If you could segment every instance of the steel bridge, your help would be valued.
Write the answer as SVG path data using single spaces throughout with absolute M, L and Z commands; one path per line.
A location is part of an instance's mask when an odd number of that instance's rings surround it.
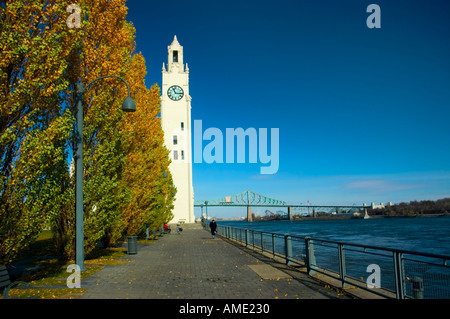
M 341 211 L 351 211 L 358 212 L 364 209 L 364 218 L 368 218 L 367 211 L 368 206 L 364 205 L 307 205 L 288 204 L 285 201 L 274 199 L 248 190 L 237 194 L 211 200 L 195 200 L 194 205 L 196 207 L 201 207 L 203 217 L 203 207 L 205 207 L 207 214 L 207 207 L 247 207 L 247 221 L 252 221 L 251 207 L 272 207 L 287 208 L 288 219 L 293 220 L 293 210 L 308 210 L 308 212 L 312 211 L 314 217 L 317 212 L 323 211 L 328 212 L 334 211 L 337 213 Z

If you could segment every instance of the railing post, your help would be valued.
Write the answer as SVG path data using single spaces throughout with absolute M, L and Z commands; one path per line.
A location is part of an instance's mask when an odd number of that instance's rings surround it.
M 249 241 L 250 231 L 251 230 L 247 229 L 245 231 L 245 246 L 248 247 L 249 245 Z
M 251 230 L 252 242 L 252 248 L 254 251 L 255 247 L 255 231 L 253 230 Z
M 344 245 L 342 244 L 338 244 L 339 261 L 340 269 L 339 267 L 340 272 L 340 276 L 342 285 L 342 288 L 345 288 L 346 272 L 346 265 L 345 258 Z
M 262 254 L 264 254 L 265 246 L 264 248 L 265 244 L 264 246 L 263 232 L 261 232 L 261 248 Z
M 405 297 L 404 282 L 404 277 L 403 258 L 403 254 L 399 252 L 395 251 L 393 254 L 394 262 L 394 272 L 395 276 L 396 292 L 396 298 L 399 299 L 404 299 Z
M 305 244 L 306 256 L 307 272 L 309 275 L 313 275 L 317 273 L 313 270 L 312 266 L 315 266 L 316 262 L 314 252 L 313 240 L 309 237 L 305 237 Z
M 272 233 L 272 247 L 273 259 L 275 259 L 275 235 L 276 234 Z
M 284 236 L 285 242 L 285 249 L 286 265 L 288 265 L 288 266 L 292 264 L 291 261 L 293 255 L 292 252 L 292 239 L 290 235 L 286 235 Z

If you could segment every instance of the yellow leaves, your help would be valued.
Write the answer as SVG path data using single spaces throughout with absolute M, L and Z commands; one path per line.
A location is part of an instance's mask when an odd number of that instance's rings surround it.
M 128 263 L 132 260 L 128 259 L 124 259 L 110 258 L 101 258 L 97 259 L 87 260 L 85 262 L 86 265 L 123 265 Z
M 162 172 L 168 169 L 167 150 L 162 146 L 163 135 L 159 121 L 156 117 L 159 112 L 159 89 L 157 85 L 148 90 L 145 85 L 145 60 L 141 53 L 133 56 L 135 47 L 135 30 L 132 24 L 126 21 L 127 8 L 124 0 L 99 0 L 82 6 L 83 13 L 90 17 L 89 21 L 83 21 L 81 30 L 68 30 L 66 23 L 66 12 L 60 1 L 41 2 L 37 1 L 10 1 L 4 10 L 8 10 L 8 18 L 0 31 L 0 101 L 0 115 L 10 126 L 0 133 L 0 145 L 13 145 L 18 149 L 12 153 L 12 160 L 4 165 L 12 172 L 9 176 L 3 176 L 11 202 L 9 207 L 16 207 L 19 212 L 19 205 L 25 203 L 27 207 L 20 207 L 27 220 L 21 229 L 30 228 L 29 234 L 38 231 L 44 220 L 57 214 L 60 234 L 71 237 L 65 233 L 72 223 L 71 216 L 73 193 L 62 186 L 73 183 L 67 171 L 67 145 L 71 144 L 70 136 L 74 120 L 69 111 L 61 116 L 62 110 L 74 104 L 73 96 L 76 83 L 80 77 L 84 84 L 100 76 L 107 75 L 126 76 L 139 111 L 124 117 L 120 107 L 127 90 L 121 81 L 112 79 L 96 82 L 84 95 L 85 119 L 85 191 L 90 195 L 85 197 L 86 205 L 92 208 L 92 202 L 104 201 L 115 204 L 99 209 L 95 216 L 99 220 L 104 217 L 104 224 L 94 222 L 90 218 L 92 212 L 86 213 L 86 244 L 97 240 L 91 236 L 101 236 L 111 224 L 110 220 L 116 218 L 111 211 L 119 215 L 123 212 L 123 225 L 131 231 L 139 230 L 145 220 L 151 219 L 156 225 L 165 222 L 170 218 L 170 211 L 167 207 L 173 202 L 173 184 L 170 177 L 163 180 Z M 132 202 L 116 187 L 111 185 L 119 185 L 133 198 Z M 20 70 L 14 78 L 9 79 L 8 69 Z M 37 30 L 32 28 L 37 16 L 41 24 Z M 31 213 L 40 209 L 41 213 L 36 219 Z M 4 248 L 14 253 L 6 244 L 0 250 Z M 68 245 L 64 245 L 66 250 L 74 250 Z M 34 209 L 27 200 L 36 204 Z M 118 202 L 125 207 L 117 208 Z M 102 217 L 99 212 L 108 212 Z M 0 237 L 3 230 L 0 224 Z M 115 193 L 122 194 L 120 198 Z
M 52 289 L 11 289 L 9 292 L 9 296 L 13 298 L 35 298 L 37 297 L 41 299 L 77 299 L 81 297 L 83 293 L 88 291 L 85 289 L 73 289 L 56 288 Z
M 145 76 L 146 72 L 145 61 L 141 54 L 137 54 L 131 60 L 131 69 L 128 74 L 127 79 L 131 88 L 131 92 L 136 92 L 133 96 L 137 106 L 137 112 L 131 114 L 123 119 L 123 129 L 130 138 L 130 142 L 124 169 L 126 181 L 131 188 L 135 199 L 140 199 L 139 203 L 133 200 L 128 206 L 133 209 L 126 208 L 123 212 L 133 211 L 144 217 L 144 219 L 148 218 L 149 212 L 149 208 L 155 200 L 155 195 L 158 191 L 157 187 L 165 181 L 163 178 L 163 171 L 168 171 L 168 160 L 166 150 L 162 144 L 163 138 L 163 133 L 158 121 L 155 117 L 159 112 L 159 88 L 155 85 L 149 91 L 145 86 Z M 159 223 L 167 222 L 168 218 L 161 215 L 159 218 Z M 136 227 L 139 225 L 133 226 L 138 219 L 130 220 L 131 227 Z M 129 213 L 124 218 L 130 218 Z M 165 193 L 159 191 L 160 195 Z M 171 202 L 169 198 L 167 205 Z

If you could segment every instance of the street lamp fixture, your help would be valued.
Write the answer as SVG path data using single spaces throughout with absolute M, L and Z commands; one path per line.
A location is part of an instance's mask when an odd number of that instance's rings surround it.
M 93 83 L 101 79 L 108 78 L 117 78 L 121 80 L 126 84 L 128 92 L 128 96 L 124 101 L 122 105 L 122 110 L 126 112 L 132 112 L 136 111 L 136 106 L 134 101 L 130 95 L 130 89 L 128 84 L 122 77 L 112 75 L 110 76 L 103 76 L 93 80 L 84 87 L 80 81 L 78 84 L 77 107 L 76 125 L 77 123 L 76 138 L 76 154 L 75 158 L 76 174 L 76 232 L 76 263 L 80 268 L 81 272 L 85 270 L 84 263 L 84 218 L 83 205 L 84 201 L 83 196 L 83 96 L 85 89 L 89 87 Z
M 136 106 L 134 101 L 129 95 L 124 101 L 122 105 L 122 110 L 125 112 L 135 112 L 136 110 Z

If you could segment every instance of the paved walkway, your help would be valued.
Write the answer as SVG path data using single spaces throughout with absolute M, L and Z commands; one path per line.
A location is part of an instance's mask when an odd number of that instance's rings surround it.
M 110 298 L 181 299 L 271 299 L 275 298 L 284 299 L 316 299 L 347 298 L 330 288 L 325 288 L 309 277 L 297 271 L 293 271 L 281 264 L 272 262 L 267 258 L 253 253 L 226 240 L 219 237 L 212 239 L 210 233 L 198 227 L 186 227 L 181 234 L 174 233 L 166 235 L 156 242 L 138 245 L 138 254 L 126 256 L 132 261 L 124 265 L 108 265 L 102 270 L 82 280 L 82 288 L 89 290 L 83 295 L 83 299 L 100 298 Z

